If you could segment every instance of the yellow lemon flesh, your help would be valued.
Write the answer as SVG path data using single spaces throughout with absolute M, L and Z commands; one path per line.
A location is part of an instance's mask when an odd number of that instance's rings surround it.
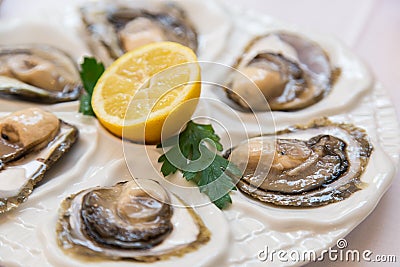
M 114 134 L 139 143 L 154 144 L 159 143 L 162 135 L 166 137 L 178 131 L 189 120 L 195 109 L 201 91 L 200 74 L 200 69 L 195 53 L 189 48 L 177 43 L 169 42 L 159 42 L 143 46 L 125 54 L 108 67 L 98 81 L 94 89 L 92 97 L 92 107 L 98 119 L 104 127 Z M 169 123 L 164 125 L 167 118 Z

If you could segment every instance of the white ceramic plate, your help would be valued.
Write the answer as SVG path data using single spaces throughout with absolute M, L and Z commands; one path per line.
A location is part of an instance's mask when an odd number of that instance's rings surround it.
M 333 116 L 333 120 L 353 123 L 366 129 L 375 148 L 363 179 L 369 186 L 343 201 L 316 209 L 285 209 L 262 205 L 249 199 L 238 192 L 232 194 L 234 204 L 222 213 L 211 204 L 196 209 L 212 232 L 212 240 L 200 250 L 183 257 L 155 263 L 154 266 L 264 266 L 268 264 L 257 259 L 259 252 L 265 248 L 303 251 L 312 249 L 319 252 L 333 245 L 361 222 L 374 208 L 394 177 L 395 169 L 399 162 L 400 132 L 394 110 L 381 86 L 373 83 L 371 76 L 363 64 L 339 42 L 329 37 L 299 31 L 319 43 L 332 54 L 333 61 L 342 67 L 344 75 L 328 97 L 310 108 L 294 113 L 274 112 L 276 127 L 283 128 L 299 120 L 306 121 L 321 115 Z M 125 144 L 102 129 L 95 120 L 76 114 L 77 102 L 44 106 L 69 122 L 78 126 L 81 131 L 81 138 L 73 150 L 47 174 L 46 182 L 36 189 L 26 202 L 17 209 L 0 217 L 0 264 L 6 267 L 23 266 L 89 266 L 67 256 L 56 246 L 54 226 L 59 204 L 65 197 L 82 189 L 98 185 L 111 185 L 118 181 L 131 178 L 123 160 L 125 153 L 130 155 L 129 166 L 134 166 L 136 175 L 142 176 L 151 175 L 162 181 L 162 176 L 147 169 L 136 145 Z M 0 21 L 0 43 L 43 42 L 55 45 L 69 52 L 77 59 L 89 53 L 79 36 L 79 20 L 76 15 L 76 8 L 83 0 L 58 1 L 42 0 L 31 3 L 20 0 L 8 0 L 3 3 Z M 197 23 L 203 33 L 200 40 L 203 60 L 215 60 L 229 65 L 239 55 L 247 41 L 253 36 L 279 29 L 298 32 L 296 28 L 273 19 L 221 5 L 214 1 L 198 1 L 193 5 L 181 0 L 188 9 L 189 14 L 199 19 Z M 226 108 L 222 105 L 209 108 L 201 105 L 197 108 L 209 114 L 218 114 L 218 120 L 226 123 L 226 128 L 233 137 L 233 145 L 242 134 Z M 28 102 L 0 100 L 0 115 L 32 105 Z M 127 262 L 103 262 L 90 265 L 103 266 L 145 266 L 149 265 Z M 300 265 L 305 262 L 268 262 L 269 266 Z M 337 99 L 350 87 L 355 89 L 344 101 L 337 104 Z M 183 193 L 183 198 L 205 199 L 196 189 L 190 196 Z M 206 89 L 201 95 L 219 100 L 221 96 Z M 151 161 L 159 169 L 155 162 L 160 152 L 150 148 Z M 180 180 L 182 185 L 193 187 L 176 175 L 173 180 Z M 274 131 L 274 124 L 266 125 L 264 131 Z M 235 113 L 244 121 L 248 120 L 247 114 Z M 232 46 L 232 39 L 239 40 Z M 206 47 L 213 47 L 209 54 Z

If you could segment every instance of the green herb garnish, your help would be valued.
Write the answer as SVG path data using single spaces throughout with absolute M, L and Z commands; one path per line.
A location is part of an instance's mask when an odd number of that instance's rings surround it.
M 81 65 L 80 77 L 86 93 L 80 97 L 80 103 L 79 112 L 85 115 L 95 116 L 91 105 L 91 101 L 93 90 L 98 80 L 106 68 L 104 66 L 101 62 L 97 62 L 95 58 L 85 57 L 83 62 Z
M 223 209 L 227 207 L 232 201 L 229 195 L 230 190 L 236 190 L 234 182 L 227 172 L 237 177 L 241 177 L 241 171 L 233 164 L 215 152 L 211 151 L 208 147 L 213 146 L 215 150 L 221 152 L 223 149 L 219 136 L 215 134 L 213 127 L 210 125 L 197 124 L 190 120 L 185 129 L 177 136 L 173 137 L 157 147 L 171 147 L 168 151 L 159 158 L 157 162 L 162 162 L 161 172 L 166 176 L 174 173 L 178 170 L 182 173 L 186 180 L 195 182 L 198 186 L 201 192 L 205 193 L 218 208 Z

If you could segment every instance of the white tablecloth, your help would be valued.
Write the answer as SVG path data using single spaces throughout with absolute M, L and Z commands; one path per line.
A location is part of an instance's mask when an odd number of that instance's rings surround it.
M 400 118 L 400 87 L 399 83 L 400 69 L 400 0 L 338 0 L 334 1 L 322 0 L 303 0 L 299 1 L 287 0 L 224 0 L 231 4 L 235 4 L 289 22 L 305 29 L 319 33 L 326 33 L 331 34 L 344 42 L 348 46 L 369 65 L 377 80 L 381 82 L 386 89 L 396 107 L 397 114 Z M 380 263 L 373 266 L 400 266 L 400 232 L 398 228 L 400 217 L 399 209 L 400 201 L 400 174 L 398 173 L 391 187 L 381 200 L 372 214 L 346 237 L 350 249 L 356 249 L 360 251 L 370 250 L 375 254 L 393 254 L 397 256 L 397 263 Z M 329 266 L 370 266 L 374 263 L 358 262 L 333 262 L 325 260 L 324 262 L 308 264 L 308 267 Z

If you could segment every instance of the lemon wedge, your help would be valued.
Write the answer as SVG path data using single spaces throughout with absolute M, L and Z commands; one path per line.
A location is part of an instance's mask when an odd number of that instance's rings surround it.
M 177 132 L 191 117 L 196 107 L 201 91 L 201 71 L 195 54 L 190 48 L 174 42 L 159 42 L 140 47 L 123 55 L 107 68 L 98 81 L 94 89 L 92 97 L 92 107 L 100 123 L 113 134 L 136 142 L 150 144 L 160 143 L 161 139 Z M 165 125 L 167 118 L 169 123 Z

